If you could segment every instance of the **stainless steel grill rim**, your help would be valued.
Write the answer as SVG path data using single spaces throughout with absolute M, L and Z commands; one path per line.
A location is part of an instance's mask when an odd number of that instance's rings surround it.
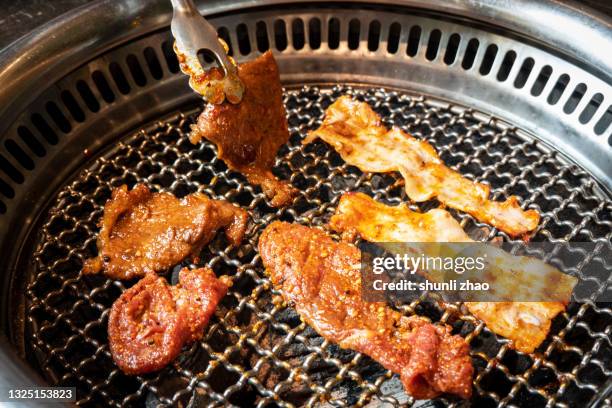
M 610 239 L 610 146 L 610 85 L 599 49 L 606 49 L 605 27 L 611 26 L 600 17 L 553 3 L 521 2 L 520 19 L 502 2 L 483 3 L 471 9 L 455 3 L 405 1 L 412 10 L 390 5 L 354 3 L 350 12 L 322 3 L 314 7 L 279 6 L 275 8 L 223 14 L 213 19 L 240 59 L 254 57 L 268 45 L 275 51 L 285 84 L 359 82 L 376 89 L 365 95 L 387 119 L 433 141 L 446 160 L 474 178 L 491 182 L 497 195 L 516 193 L 548 214 L 537 237 L 548 240 L 581 240 Z M 116 1 L 81 9 L 72 20 L 56 20 L 45 33 L 13 48 L 29 51 L 11 66 L 0 66 L 2 108 L 0 162 L 0 266 L 5 270 L 1 322 L 11 341 L 23 353 L 31 348 L 30 339 L 55 327 L 44 314 L 53 303 L 62 330 L 70 334 L 66 363 L 85 389 L 94 389 L 91 401 L 175 402 L 195 390 L 213 395 L 213 402 L 258 395 L 263 406 L 302 376 L 280 377 L 279 389 L 256 379 L 264 371 L 282 370 L 284 363 L 276 358 L 282 347 L 255 348 L 249 335 L 239 343 L 261 357 L 262 365 L 245 376 L 232 365 L 214 363 L 205 381 L 193 376 L 185 388 L 175 388 L 157 377 L 130 382 L 117 373 L 98 384 L 93 380 L 110 365 L 92 371 L 91 364 L 108 360 L 100 324 L 93 323 L 120 292 L 122 285 L 100 281 L 82 288 L 74 263 L 93 247 L 93 223 L 74 231 L 62 224 L 48 224 L 49 241 L 38 235 L 50 208 L 57 204 L 57 191 L 67 201 L 66 183 L 94 165 L 86 158 L 118 154 L 104 150 L 142 124 L 180 110 L 194 99 L 169 50 L 167 31 L 139 37 L 165 26 L 168 15 L 159 1 L 138 9 Z M 516 368 L 523 361 L 479 326 L 474 330 L 478 353 L 500 353 L 499 357 L 480 361 L 484 374 L 477 381 L 481 403 L 500 405 L 535 403 L 573 405 L 604 398 L 609 386 L 595 386 L 610 377 L 609 355 L 610 311 L 605 305 L 573 305 L 557 325 L 550 343 L 543 348 L 547 358 L 530 357 L 530 369 Z M 346 188 L 367 188 L 379 198 L 405 199 L 393 178 L 360 175 L 342 166 L 337 157 L 321 147 L 303 153 L 315 162 L 312 175 L 297 170 L 300 162 L 277 168 L 306 192 L 306 202 L 284 212 L 281 217 L 322 224 L 335 204 L 338 192 Z M 370 395 L 389 401 L 399 386 L 362 357 L 350 363 L 342 378 L 365 378 L 364 389 L 334 383 L 334 361 L 347 356 L 327 343 L 331 358 L 313 359 L 306 401 L 329 388 L 348 405 Z M 260 220 L 254 233 L 272 216 L 266 212 L 265 199 L 215 160 L 214 151 L 207 147 L 195 163 L 212 163 L 215 172 L 195 181 L 199 185 L 211 184 L 216 195 L 230 194 L 238 202 L 251 205 Z M 235 269 L 253 263 L 240 275 L 252 278 L 243 295 L 259 299 L 267 290 L 261 278 L 257 259 L 244 260 L 218 242 L 212 247 L 211 262 Z M 288 112 L 301 132 L 316 125 L 321 113 L 318 88 L 288 92 Z M 183 373 L 205 365 L 212 349 L 214 362 L 224 357 L 224 341 L 240 341 L 241 333 L 229 331 L 186 353 L 201 364 L 179 366 Z M 35 269 L 30 256 L 44 240 L 67 246 L 67 260 L 47 265 L 43 252 L 38 254 L 46 270 Z M 318 352 L 313 332 L 302 332 L 294 314 L 282 318 L 278 330 L 288 323 L 288 336 Z M 576 53 L 571 38 L 559 35 L 553 17 L 568 19 L 577 26 L 591 18 L 590 25 L 580 26 L 581 49 Z M 117 163 L 129 170 L 113 174 L 114 163 L 99 166 L 103 180 L 126 176 L 132 184 L 148 166 L 135 169 L 128 163 Z M 278 321 L 269 303 L 244 300 L 238 310 L 256 312 L 265 321 Z M 94 209 L 83 202 L 67 203 L 77 219 L 99 210 L 108 189 L 96 192 Z M 36 365 L 59 358 L 64 347 L 42 342 L 51 356 L 39 350 L 31 362 Z M 165 172 L 151 184 L 183 195 L 190 187 L 166 182 L 171 174 Z M 456 313 L 425 309 L 426 302 L 407 308 L 444 320 L 457 320 Z M 33 320 L 24 322 L 27 300 L 21 296 L 35 275 L 41 279 L 29 287 L 29 299 L 44 305 L 27 311 Z M 86 31 L 97 28 L 86 17 L 107 21 L 110 15 L 114 25 L 101 36 Z M 96 314 L 88 325 L 70 316 L 91 304 Z M 171 132 L 182 119 L 170 118 L 158 124 L 161 133 Z M 409 112 L 384 107 L 407 90 L 401 102 Z M 178 161 L 160 159 L 157 163 L 187 173 L 199 170 L 178 168 Z M 206 5 L 208 12 L 229 12 L 226 4 L 213 2 Z M 237 381 L 226 388 L 214 380 L 233 373 Z M 136 391 L 127 397 L 110 392 L 116 384 Z M 68 58 L 63 34 L 54 36 L 48 33 L 74 33 Z M 89 237 L 88 248 L 75 247 L 81 233 Z M 302 152 L 290 149 L 280 155 L 298 160 Z M 492 139 L 483 146 L 475 144 L 481 131 Z M 469 231 L 479 225 L 463 216 L 463 224 Z M 57 304 L 67 292 L 67 299 L 80 298 L 75 304 Z M 93 358 L 76 359 L 94 348 Z M 450 118 L 457 128 L 446 128 L 443 121 Z M 517 144 L 495 151 L 514 138 Z M 47 363 L 46 378 L 56 376 Z M 31 68 L 20 65 L 22 59 L 32 62 Z M 350 187 L 337 179 L 341 175 L 349 180 Z M 569 44 L 563 51 L 552 43 Z M 157 133 L 153 125 L 145 133 Z M 52 243 L 44 247 L 53 254 Z

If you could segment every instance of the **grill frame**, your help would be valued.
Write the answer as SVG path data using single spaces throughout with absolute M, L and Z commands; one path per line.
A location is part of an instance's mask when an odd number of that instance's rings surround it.
M 20 332 L 8 316 L 10 292 L 23 286 L 22 252 L 32 244 L 32 229 L 61 184 L 80 167 L 86 165 L 80 152 L 86 148 L 97 154 L 112 141 L 143 123 L 194 99 L 181 75 L 170 73 L 161 81 L 150 81 L 144 88 L 135 83 L 126 66 L 122 66 L 132 91 L 125 95 L 115 88 L 117 99 L 92 115 L 86 110 L 87 119 L 81 124 L 65 110 L 59 90 L 71 89 L 75 97 L 74 84 L 77 78 L 90 81 L 84 72 L 97 68 L 104 72 L 111 83 L 107 65 L 115 58 L 124 59 L 129 52 L 129 46 L 141 41 L 138 37 L 163 28 L 170 20 L 166 2 L 156 1 L 141 9 L 127 7 L 121 2 L 104 2 L 81 8 L 70 16 L 58 19 L 3 53 L 4 62 L 21 53 L 30 57 L 31 65 L 0 66 L 0 78 L 10 83 L 0 94 L 3 109 L 0 113 L 2 130 L 0 138 L 4 143 L 10 138 L 17 141 L 20 148 L 28 153 L 29 147 L 14 137 L 21 118 L 28 117 L 48 101 L 54 101 L 62 110 L 73 128 L 65 134 L 56 128 L 60 141 L 54 146 L 43 144 L 48 154 L 41 158 L 28 154 L 36 161 L 34 170 L 22 169 L 20 163 L 9 157 L 11 164 L 26 176 L 23 183 L 9 181 L 15 196 L 9 200 L 0 199 L 8 204 L 6 214 L 0 214 L 0 247 L 6 256 L 1 265 L 10 272 L 4 277 L 1 321 L 6 333 Z M 574 67 L 579 74 L 604 84 L 610 71 L 594 50 L 596 44 L 602 45 L 601 32 L 610 26 L 601 16 L 584 29 L 592 44 L 569 56 L 560 45 L 571 43 L 569 49 L 576 46 L 567 38 L 560 38 L 550 18 L 570 15 L 574 24 L 598 17 L 596 13 L 578 12 L 568 7 L 556 5 L 549 10 L 543 10 L 529 1 L 522 5 L 521 14 L 532 20 L 512 21 L 513 10 L 495 2 L 470 9 L 463 5 L 438 2 L 404 1 L 402 5 L 420 13 L 416 19 L 440 21 L 444 26 L 455 25 L 499 37 L 514 44 L 519 43 L 532 50 Z M 277 54 L 284 84 L 302 83 L 306 80 L 349 83 L 356 81 L 422 91 L 436 96 L 449 89 L 432 83 L 425 71 L 437 67 L 441 57 L 431 62 L 422 58 L 407 58 L 397 66 L 414 68 L 417 74 L 409 79 L 394 77 L 392 70 L 385 69 L 390 61 L 386 54 L 365 51 L 366 38 L 361 38 L 360 47 L 355 52 L 343 47 L 327 54 L 335 56 L 338 70 L 308 78 L 304 76 L 304 66 L 327 56 L 307 49 L 295 50 L 290 44 L 284 52 Z M 468 104 L 511 121 L 497 121 L 510 129 L 517 125 L 545 139 L 546 133 L 556 133 L 533 124 L 534 120 L 525 120 L 526 111 L 513 117 L 507 111 L 495 112 L 495 104 L 474 99 Z M 229 6 L 220 2 L 212 2 L 201 8 L 205 14 L 216 13 L 218 21 L 234 19 L 231 7 L 240 8 L 244 3 Z M 502 82 L 467 76 L 460 77 L 475 86 L 491 86 L 494 92 L 508 92 Z M 398 8 L 378 7 L 385 2 L 376 2 L 379 6 L 362 4 L 357 8 L 365 8 L 367 13 L 398 13 Z M 577 143 L 591 140 L 584 133 L 585 127 L 579 127 L 568 148 L 578 148 Z M 62 31 L 75 34 L 66 53 L 65 32 L 54 44 L 52 33 Z M 99 31 L 99 26 L 83 23 L 97 18 L 103 21 L 113 20 L 113 26 Z M 270 10 L 260 11 L 246 11 L 252 16 L 261 13 L 273 19 L 280 11 Z M 83 136 L 89 132 L 104 133 L 104 137 L 93 143 Z M 533 97 L 517 93 L 517 98 L 524 98 L 528 107 L 534 106 Z M 282 7 L 285 13 L 305 14 L 310 11 Z M 15 360 L 10 347 L 1 350 L 8 361 Z M 493 14 L 497 18 L 495 26 L 481 27 Z M 456 92 L 444 95 L 448 99 L 466 101 Z M 539 110 L 538 114 L 554 119 L 555 111 Z M 359 63 L 364 57 L 373 63 L 365 71 Z M 149 102 L 153 96 L 163 104 L 151 107 Z M 130 25 L 136 17 L 142 23 L 135 28 Z M 587 149 L 590 153 L 605 154 L 605 150 Z M 577 112 L 570 120 L 571 127 L 576 126 Z M 278 5 L 283 2 L 260 2 L 260 5 Z M 53 174 L 56 184 L 51 183 L 50 169 L 58 172 Z M 558 139 L 551 137 L 547 140 L 553 147 Z M 54 83 L 52 87 L 41 86 L 42 81 Z M 440 78 L 448 78 L 441 70 L 436 75 Z M 604 198 L 607 193 L 604 186 L 599 194 Z M 22 378 L 16 385 L 23 385 L 26 380 Z M 341 45 L 345 45 L 347 38 L 341 38 Z M 23 374 L 20 367 L 13 374 Z M 533 33 L 537 24 L 542 30 Z M 361 76 L 346 73 L 359 72 Z M 610 100 L 606 91 L 605 102 Z M 37 378 L 30 373 L 27 378 Z

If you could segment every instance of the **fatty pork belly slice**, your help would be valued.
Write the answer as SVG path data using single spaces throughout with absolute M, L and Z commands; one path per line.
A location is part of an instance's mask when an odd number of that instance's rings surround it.
M 461 336 L 452 335 L 450 326 L 429 323 L 426 319 L 417 316 L 405 317 L 382 302 L 365 302 L 361 299 L 360 250 L 351 244 L 334 241 L 322 231 L 297 224 L 274 222 L 264 230 L 259 240 L 259 250 L 264 265 L 276 289 L 280 291 L 284 299 L 294 307 L 304 321 L 315 329 L 321 336 L 346 348 L 367 354 L 388 369 L 399 374 L 406 391 L 418 399 L 433 398 L 443 393 L 455 394 L 463 398 L 469 398 L 471 394 L 473 369 L 467 344 Z
M 436 198 L 446 206 L 460 210 L 470 214 L 479 220 L 490 224 L 514 237 L 524 236 L 537 227 L 540 217 L 536 210 L 522 210 L 515 195 L 502 202 L 489 200 L 490 190 L 488 185 L 470 180 L 445 165 L 433 147 L 425 141 L 417 139 L 395 127 L 389 130 L 383 125 L 380 118 L 367 103 L 358 101 L 346 96 L 342 96 L 326 109 L 324 123 L 309 134 L 303 143 L 309 143 L 319 138 L 332 146 L 348 164 L 353 165 L 365 172 L 375 172 L 384 173 L 398 171 L 404 179 L 406 192 L 409 198 L 417 202 L 421 202 Z
M 184 268 L 179 273 L 179 283 L 171 287 L 164 278 L 150 272 L 132 287 L 127 290 L 114 302 L 109 316 L 108 329 L 109 342 L 111 354 L 118 367 L 127 374 L 133 375 L 144 374 L 160 370 L 175 359 L 184 345 L 202 339 L 203 331 L 214 312 L 218 303 L 225 295 L 231 283 L 228 277 L 217 278 L 212 270 L 205 268 L 191 270 Z
M 473 315 L 484 322 L 491 331 L 511 340 L 514 348 L 527 353 L 533 352 L 546 338 L 551 326 L 552 319 L 564 310 L 571 297 L 577 279 L 565 274 L 536 258 L 513 256 L 491 245 L 486 251 L 487 255 L 496 257 L 499 261 L 491 268 L 496 268 L 489 281 L 497 291 L 496 295 L 500 300 L 518 298 L 524 295 L 521 291 L 527 287 L 533 299 L 550 299 L 555 301 L 531 302 L 514 302 L 510 301 L 488 302 L 465 302 L 466 306 Z M 457 222 L 447 211 L 440 209 L 433 209 L 424 214 L 412 211 L 404 204 L 393 206 L 383 204 L 362 193 L 347 193 L 342 196 L 335 213 L 330 220 L 330 227 L 351 241 L 356 235 L 373 243 L 456 242 L 473 242 Z M 435 281 L 435 271 L 419 271 L 428 278 Z
M 98 256 L 85 262 L 83 269 L 83 274 L 94 274 L 103 271 L 111 279 L 130 279 L 143 276 L 148 272 L 160 272 L 172 267 L 191 255 L 197 255 L 206 244 L 214 237 L 218 230 L 224 229 L 228 240 L 236 246 L 242 241 L 247 226 L 247 215 L 246 211 L 228 202 L 221 200 L 213 200 L 200 193 L 195 193 L 179 199 L 169 193 L 152 193 L 147 186 L 140 184 L 130 190 L 124 185 L 113 190 L 111 199 L 106 202 L 100 225 L 101 229 L 97 240 Z
M 244 174 L 249 182 L 260 186 L 272 205 L 279 208 L 290 203 L 298 191 L 286 182 L 278 180 L 271 172 L 279 148 L 290 140 L 285 110 L 282 100 L 282 89 L 277 65 L 272 53 L 268 51 L 254 60 L 238 65 L 238 75 L 245 85 L 243 100 L 237 104 L 207 104 L 199 117 L 196 125 L 192 127 L 190 141 L 195 144 L 204 138 L 217 145 L 219 157 L 232 169 Z

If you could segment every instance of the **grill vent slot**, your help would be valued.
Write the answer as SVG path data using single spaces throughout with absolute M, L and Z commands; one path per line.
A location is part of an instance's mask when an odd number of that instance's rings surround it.
M 402 27 L 397 21 L 391 24 L 389 30 L 389 34 L 387 42 L 387 52 L 391 54 L 395 54 L 398 50 Z
M 48 101 L 45 106 L 47 112 L 53 121 L 60 130 L 64 133 L 69 133 L 71 130 L 71 125 L 67 119 L 58 107 L 53 101 Z
M 548 64 L 542 68 L 531 89 L 531 95 L 535 96 L 539 96 L 548 82 L 552 73 L 552 69 Z
M 497 80 L 501 82 L 505 81 L 508 78 L 513 66 L 516 59 L 516 51 L 510 50 L 505 55 L 497 75 Z
M 57 144 L 59 140 L 55 132 L 41 115 L 37 113 L 33 113 L 30 119 L 32 123 L 39 133 L 49 144 L 53 145 Z
M 321 48 L 322 31 L 321 33 L 322 28 L 321 21 L 319 18 L 314 17 L 309 20 L 309 27 L 308 25 L 309 33 L 309 42 L 311 49 L 315 50 Z
M 570 114 L 573 113 L 585 94 L 588 87 L 583 83 L 581 83 L 576 86 L 574 90 L 566 102 L 563 109 L 566 114 Z
M 547 102 L 552 105 L 556 104 L 562 96 L 566 89 L 569 82 L 570 77 L 566 74 L 559 75 L 559 77 L 553 88 L 547 98 Z
M 440 43 L 441 35 L 441 31 L 435 28 L 430 34 L 426 52 L 426 57 L 429 61 L 433 61 L 436 57 L 438 53 Z
M 386 52 L 393 55 L 404 45 L 408 56 L 417 57 L 422 39 L 423 27 L 417 24 L 403 26 L 399 21 L 385 23 L 378 19 L 365 22 L 360 18 L 347 19 L 347 27 L 342 27 L 340 19 L 333 17 L 328 20 L 327 45 L 332 50 L 340 47 L 340 41 L 346 41 L 347 47 L 352 50 L 360 49 L 362 39 L 370 52 L 379 51 L 381 42 L 386 42 Z M 298 17 L 291 19 L 275 19 L 269 34 L 267 22 L 259 20 L 250 32 L 246 23 L 237 24 L 235 42 L 241 55 L 249 56 L 254 48 L 263 53 L 270 48 L 270 38 L 274 38 L 275 48 L 280 51 L 286 50 L 290 42 L 294 50 L 302 50 L 308 42 L 311 49 L 319 49 L 323 41 L 322 20 L 318 16 L 305 19 Z M 68 89 L 60 93 L 61 106 L 52 101 L 47 103 L 46 109 L 54 124 L 64 133 L 68 133 L 73 129 L 67 114 L 77 122 L 84 122 L 87 118 L 81 106 L 86 106 L 89 112 L 99 112 L 101 99 L 110 104 L 115 101 L 116 95 L 103 73 L 97 69 L 91 74 L 92 84 L 98 92 L 94 93 L 85 80 L 75 81 L 75 91 L 80 96 L 78 101 Z M 149 45 L 142 50 L 143 63 L 135 53 L 129 53 L 125 59 L 125 68 L 117 62 L 109 63 L 108 72 L 120 93 L 127 94 L 131 92 L 131 81 L 141 87 L 146 87 L 149 77 L 160 81 L 164 76 L 164 70 L 154 47 Z M 463 56 L 459 57 L 459 50 L 463 50 L 462 35 L 457 32 L 446 34 L 440 28 L 430 30 L 423 56 L 430 61 L 436 61 L 442 49 L 444 64 L 451 66 L 460 61 L 463 69 L 470 70 L 476 62 L 480 45 L 479 39 L 473 37 L 464 46 Z M 604 134 L 612 121 L 609 109 L 598 115 L 598 111 L 605 99 L 601 93 L 596 93 L 581 111 L 578 119 L 582 125 L 594 120 L 593 133 Z M 504 56 L 497 70 L 496 80 L 504 82 L 510 77 L 517 59 L 517 53 L 513 50 L 502 50 Z M 16 130 L 20 138 L 32 153 L 40 157 L 46 154 L 45 148 L 25 125 Z M 29 118 L 42 137 L 50 144 L 58 144 L 57 134 L 41 115 L 35 113 Z M 485 76 L 490 73 L 500 52 L 498 43 L 489 43 L 479 66 L 479 73 Z M 555 105 L 564 95 L 570 80 L 569 74 L 561 74 L 548 93 L 546 100 L 551 105 Z M 553 69 L 550 65 L 543 65 L 530 90 L 531 95 L 538 97 L 542 94 L 551 78 Z M 513 81 L 514 88 L 521 89 L 528 83 L 535 64 L 533 57 L 526 57 Z M 566 101 L 563 110 L 568 115 L 573 113 L 586 93 L 586 84 L 579 84 Z M 175 73 L 180 71 L 170 40 L 160 41 L 163 55 L 169 72 Z M 223 25 L 218 29 L 219 36 L 225 40 L 233 55 L 233 48 L 229 29 Z M 205 55 L 205 59 L 209 64 L 215 60 Z M 19 156 L 17 149 L 24 150 L 18 146 L 11 149 Z M 442 38 L 448 38 L 445 47 L 441 43 Z M 126 76 L 124 69 L 129 69 L 130 80 Z M 292 31 L 287 33 L 287 23 Z M 407 31 L 402 41 L 403 29 Z
M 239 52 L 243 55 L 247 55 L 251 53 L 251 48 L 249 36 L 248 31 L 246 24 L 242 23 L 236 27 L 236 32 Z
M 20 138 L 36 156 L 40 157 L 44 157 L 46 155 L 46 151 L 41 143 L 36 139 L 34 135 L 27 127 L 23 126 L 19 126 L 17 129 L 17 133 Z
M 329 49 L 338 49 L 340 42 L 340 20 L 334 17 L 329 20 L 328 29 L 328 45 Z
M 422 30 L 420 26 L 413 26 L 410 31 L 406 51 L 408 56 L 414 57 L 417 55 L 419 48 L 420 41 Z
M 348 48 L 351 50 L 355 50 L 359 47 L 360 41 L 361 22 L 357 19 L 353 19 L 349 21 L 348 32 Z
M 123 71 L 117 62 L 112 62 L 109 66 L 109 70 L 114 81 L 119 91 L 125 95 L 127 94 L 132 90 Z
M 603 101 L 603 95 L 600 93 L 596 93 L 585 107 L 581 113 L 579 117 L 579 121 L 583 124 L 588 123 L 593 117 L 595 113 L 601 105 Z
M 284 51 L 288 45 L 286 26 L 285 22 L 279 19 L 274 22 L 274 30 L 275 48 L 280 51 Z
M 368 32 L 368 50 L 373 52 L 378 50 L 380 42 L 381 27 L 381 23 L 377 20 L 370 21 Z
M 175 73 L 179 72 L 179 64 L 176 55 L 173 50 L 171 41 L 164 41 L 162 44 L 162 50 L 166 63 L 168 69 L 170 73 Z M 225 39 L 220 30 L 219 36 L 224 39 Z M 229 42 L 228 45 L 229 46 L 231 51 L 231 46 Z
M 532 57 L 527 57 L 523 62 L 514 82 L 514 88 L 520 89 L 524 87 L 529 77 L 534 66 L 534 61 Z
M 136 56 L 131 54 L 126 58 L 126 62 L 131 75 L 134 81 L 138 86 L 142 87 L 147 84 L 147 79 L 143 70 Z
M 6 197 L 6 198 L 11 199 L 15 196 L 15 192 L 14 189 L 1 178 L 0 179 L 0 193 Z
M 5 142 L 5 146 L 10 154 L 17 160 L 22 167 L 28 170 L 34 169 L 34 163 L 32 159 L 19 147 L 15 141 L 11 139 L 7 139 Z
M 228 47 L 229 51 L 228 50 L 228 55 L 233 56 L 234 54 L 234 48 L 233 44 L 231 40 L 229 29 L 226 27 L 220 27 L 218 30 L 218 34 L 220 38 L 224 40 Z M 171 50 L 172 54 L 176 60 L 176 56 L 173 50 Z M 177 68 L 178 66 L 178 60 L 177 62 Z M 175 72 L 178 72 L 178 68 L 177 71 Z
M 466 49 L 464 57 L 462 63 L 462 69 L 468 70 L 473 67 L 476 55 L 480 44 L 477 38 L 472 38 L 468 43 Z
M 144 48 L 143 55 L 148 68 L 151 75 L 154 79 L 159 80 L 163 78 L 163 71 L 159 60 L 154 49 L 151 46 Z
M 87 83 L 83 80 L 79 80 L 76 84 L 76 88 L 81 98 L 90 111 L 94 113 L 98 112 L 100 108 L 100 104 Z
M 263 53 L 270 48 L 268 37 L 266 22 L 260 21 L 256 23 L 256 40 L 258 51 Z
M 78 122 L 83 122 L 85 119 L 85 115 L 83 111 L 78 104 L 76 100 L 73 96 L 68 90 L 62 91 L 60 96 L 64 106 L 66 107 L 72 118 Z
M 115 100 L 115 96 L 108 82 L 104 76 L 101 71 L 96 70 L 92 74 L 92 79 L 102 97 L 107 103 L 111 103 Z
M 598 135 L 602 135 L 608 128 L 612 122 L 612 105 L 610 105 L 596 124 L 594 128 L 594 132 Z
M 293 19 L 291 27 L 293 48 L 296 50 L 300 50 L 304 48 L 305 44 L 305 32 L 304 23 L 301 18 Z
M 450 65 L 454 63 L 456 59 L 457 54 L 461 39 L 460 34 L 455 33 L 450 36 L 447 44 L 446 51 L 444 57 L 444 62 L 446 65 Z
M 485 76 L 489 74 L 494 63 L 497 55 L 498 49 L 497 45 L 491 43 L 487 48 L 482 62 L 479 71 L 481 75 Z
M 18 170 L 0 153 L 0 169 L 16 183 L 20 184 L 24 182 L 24 177 L 22 173 Z

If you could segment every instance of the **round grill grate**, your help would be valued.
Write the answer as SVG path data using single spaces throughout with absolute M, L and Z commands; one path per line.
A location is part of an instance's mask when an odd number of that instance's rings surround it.
M 186 136 L 197 112 L 188 108 L 127 137 L 75 177 L 60 191 L 41 229 L 35 260 L 36 271 L 27 288 L 25 348 L 31 362 L 41 369 L 52 384 L 77 387 L 78 404 L 126 406 L 159 404 L 201 406 L 231 404 L 241 406 L 349 406 L 383 402 L 396 405 L 415 402 L 403 392 L 398 378 L 367 357 L 329 344 L 303 323 L 292 309 L 284 306 L 266 278 L 255 248 L 260 231 L 270 222 L 277 219 L 323 226 L 334 209 L 343 191 L 362 191 L 394 204 L 407 200 L 399 176 L 365 174 L 343 163 L 340 157 L 321 142 L 303 147 L 300 142 L 307 132 L 319 125 L 326 107 L 339 95 L 349 93 L 370 103 L 389 125 L 397 125 L 434 145 L 446 163 L 473 179 L 490 183 L 496 199 L 518 194 L 527 206 L 538 209 L 544 218 L 533 240 L 609 241 L 612 237 L 612 203 L 589 174 L 531 137 L 493 117 L 426 97 L 379 89 L 305 87 L 286 91 L 285 100 L 292 137 L 289 144 L 280 151 L 275 172 L 302 191 L 293 206 L 278 210 L 268 206 L 260 190 L 247 184 L 241 175 L 228 170 L 210 143 L 191 145 Z M 202 252 L 201 261 L 219 273 L 234 276 L 234 284 L 216 312 L 202 341 L 184 350 L 175 364 L 154 375 L 126 377 L 114 365 L 107 346 L 106 327 L 109 307 L 128 285 L 100 277 L 82 277 L 79 272 L 84 259 L 95 254 L 96 225 L 112 187 L 139 182 L 181 196 L 197 191 L 240 204 L 251 212 L 252 224 L 244 245 L 231 249 L 221 236 Z M 461 304 L 442 309 L 428 302 L 416 302 L 399 307 L 407 314 L 419 313 L 451 325 L 469 340 L 476 369 L 474 406 L 582 406 L 590 401 L 612 375 L 611 309 L 601 304 L 573 304 L 555 320 L 549 337 L 536 354 L 528 355 L 517 352 L 461 310 Z M 465 215 L 454 213 L 472 236 L 505 236 Z M 435 201 L 412 206 L 423 211 L 436 206 Z M 457 405 L 455 400 L 439 399 L 435 406 Z

